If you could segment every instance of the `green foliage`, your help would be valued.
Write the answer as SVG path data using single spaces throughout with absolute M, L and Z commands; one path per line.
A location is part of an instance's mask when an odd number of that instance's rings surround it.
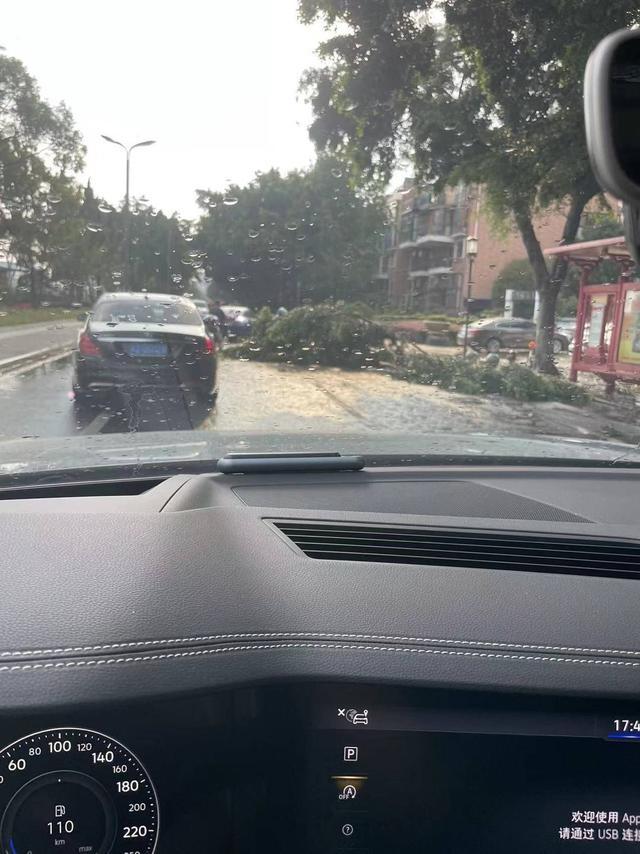
M 498 394 L 521 401 L 555 400 L 575 405 L 584 405 L 589 399 L 583 388 L 561 379 L 539 375 L 525 366 L 511 365 L 495 368 L 484 362 L 427 354 L 412 348 L 396 348 L 389 346 L 395 343 L 385 327 L 373 321 L 370 312 L 363 305 L 324 303 L 320 305 L 297 308 L 283 317 L 274 317 L 265 308 L 260 312 L 250 341 L 225 351 L 229 356 L 245 360 L 275 362 L 308 367 L 331 366 L 353 369 L 389 369 L 398 379 L 471 395 Z
M 349 369 L 376 368 L 391 357 L 384 344 L 391 336 L 385 328 L 372 320 L 370 313 L 366 307 L 356 304 L 323 303 L 315 306 L 306 306 L 292 310 L 287 315 L 270 319 L 264 310 L 259 314 L 258 323 L 254 326 L 252 339 L 229 353 L 237 358 L 264 361 L 271 361 L 304 366 L 337 366 Z
M 550 276 L 532 223 L 536 211 L 552 204 L 571 202 L 563 238 L 573 243 L 583 207 L 598 190 L 587 156 L 582 109 L 583 72 L 589 54 L 601 38 L 617 28 L 637 25 L 640 13 L 636 0 L 613 0 L 605 4 L 589 4 L 579 0 L 442 0 L 447 26 L 435 24 L 436 16 L 418 15 L 432 6 L 424 0 L 378 0 L 369 3 L 340 0 L 301 0 L 302 20 L 337 24 L 339 34 L 330 36 L 321 48 L 322 66 L 309 71 L 302 82 L 316 117 L 310 131 L 316 147 L 343 155 L 364 172 L 389 176 L 398 154 L 413 160 L 419 176 L 440 185 L 459 182 L 483 184 L 487 205 L 498 218 L 514 220 L 522 236 L 541 300 L 542 327 L 537 345 L 541 368 L 550 369 L 549 346 L 557 295 L 566 274 L 566 265 L 558 260 Z
M 84 148 L 69 111 L 64 104 L 52 108 L 42 97 L 36 83 L 18 59 L 0 55 L 0 201 L 0 237 L 6 239 L 11 254 L 31 271 L 32 297 L 37 302 L 40 277 L 34 273 L 36 266 L 47 265 L 55 229 L 48 226 L 56 214 L 55 205 L 69 201 L 76 191 L 71 176 L 83 167 Z
M 583 130 L 581 91 L 585 61 L 598 40 L 617 27 L 630 26 L 637 21 L 638 9 L 634 0 L 618 0 L 585 14 L 585 0 L 543 0 L 532 5 L 528 0 L 444 0 L 447 27 L 436 25 L 430 17 L 417 15 L 429 5 L 422 0 L 379 0 L 369 3 L 346 3 L 342 0 L 302 0 L 302 20 L 341 24 L 340 35 L 331 35 L 321 47 L 322 66 L 307 73 L 303 83 L 315 113 L 312 135 L 319 148 L 343 153 L 364 169 L 389 171 L 398 152 L 410 152 L 421 174 L 442 183 L 458 178 L 487 185 L 489 204 L 504 217 L 517 211 L 530 212 L 539 201 L 543 206 L 571 194 L 579 183 L 591 178 Z
M 10 254 L 28 271 L 32 304 L 38 305 L 48 281 L 82 284 L 89 282 L 106 290 L 122 287 L 179 292 L 190 291 L 192 279 L 203 266 L 199 251 L 194 251 L 190 226 L 134 200 L 130 212 L 114 209 L 95 196 L 89 185 L 83 190 L 74 178 L 83 166 L 84 147 L 69 110 L 64 104 L 53 107 L 43 99 L 35 81 L 17 59 L 0 55 L 0 238 L 6 240 Z M 129 270 L 125 237 L 131 228 L 131 281 L 127 277 Z
M 264 338 L 268 329 L 274 321 L 274 317 L 271 311 L 268 307 L 263 307 L 258 313 L 254 320 L 252 327 L 252 334 L 253 340 L 260 341 L 264 340 Z
M 465 360 L 457 357 L 437 356 L 423 353 L 406 351 L 397 356 L 396 375 L 407 381 L 436 386 L 451 391 L 474 395 L 498 394 L 520 401 L 556 401 L 579 406 L 586 404 L 590 398 L 582 387 L 559 378 L 540 375 L 524 365 L 510 365 L 503 367 L 492 367 L 485 362 Z
M 569 293 L 563 294 L 562 293 L 558 299 L 556 309 L 557 317 L 575 317 L 577 313 L 578 303 L 578 299 L 577 295 Z
M 623 227 L 621 221 L 608 206 L 598 210 L 585 212 L 582 219 L 580 231 L 580 240 L 584 241 L 588 241 L 622 236 L 623 232 Z
M 385 223 L 385 211 L 381 195 L 374 192 L 365 196 L 352 186 L 347 168 L 336 159 L 321 157 L 313 168 L 306 172 L 292 172 L 284 176 L 275 170 L 259 175 L 246 187 L 230 186 L 225 193 L 198 190 L 198 203 L 205 212 L 200 221 L 195 245 L 206 255 L 205 267 L 216 283 L 216 292 L 229 301 L 252 305 L 295 306 L 306 300 L 316 303 L 326 299 L 366 299 L 377 263 L 379 239 Z
M 8 327 L 26 324 L 59 320 L 76 320 L 76 312 L 69 309 L 41 308 L 39 309 L 15 309 L 0 312 L 0 327 Z
M 492 298 L 495 305 L 504 306 L 505 292 L 510 289 L 521 291 L 535 291 L 535 283 L 530 264 L 526 259 L 516 259 L 506 265 L 495 279 L 492 290 Z

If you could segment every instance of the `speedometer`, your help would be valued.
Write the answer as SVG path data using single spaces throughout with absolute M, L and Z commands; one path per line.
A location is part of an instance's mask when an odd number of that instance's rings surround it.
M 0 840 L 2 854 L 46 854 L 63 851 L 67 854 L 152 854 L 156 847 L 159 823 L 158 800 L 152 781 L 139 759 L 118 741 L 106 735 L 87 729 L 63 728 L 44 730 L 24 737 L 0 751 Z

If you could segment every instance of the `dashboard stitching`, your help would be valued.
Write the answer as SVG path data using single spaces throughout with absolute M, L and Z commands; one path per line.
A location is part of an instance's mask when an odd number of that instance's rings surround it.
M 349 633 L 335 635 L 329 632 L 255 632 L 235 633 L 151 640 L 144 640 L 80 646 L 0 652 L 0 658 L 53 654 L 98 652 L 110 650 L 190 643 L 250 639 L 267 639 L 303 637 L 333 636 L 349 640 L 436 644 L 507 649 L 537 650 L 562 653 L 589 653 L 612 655 L 640 656 L 640 651 L 599 648 L 592 648 L 471 640 L 447 639 L 438 638 Z
M 93 667 L 102 665 L 121 664 L 204 656 L 238 652 L 249 652 L 282 649 L 327 649 L 398 653 L 482 658 L 487 659 L 595 665 L 630 667 L 640 667 L 640 661 L 621 661 L 578 658 L 561 658 L 550 656 L 537 656 L 487 652 L 373 646 L 353 644 L 313 643 L 277 643 L 275 644 L 260 644 L 218 648 L 117 658 L 52 662 L 44 664 L 40 663 L 7 665 L 0 666 L 0 671 L 20 671 L 52 669 L 75 667 Z

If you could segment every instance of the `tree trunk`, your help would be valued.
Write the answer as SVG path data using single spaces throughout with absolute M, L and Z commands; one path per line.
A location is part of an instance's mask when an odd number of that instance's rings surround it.
M 580 225 L 582 214 L 589 198 L 577 196 L 572 198 L 569 210 L 566 218 L 561 241 L 562 245 L 569 244 L 574 242 Z M 552 281 L 558 285 L 558 291 L 566 279 L 569 264 L 566 257 L 556 256 L 553 263 L 551 275 Z
M 41 299 L 40 276 L 40 271 L 35 269 L 34 262 L 32 259 L 29 266 L 30 278 L 30 300 L 32 308 L 39 308 Z
M 535 286 L 540 298 L 540 310 L 538 322 L 536 357 L 536 367 L 543 373 L 558 374 L 553 357 L 553 334 L 555 323 L 555 309 L 559 287 L 552 279 L 547 266 L 540 243 L 534 229 L 530 212 L 515 214 L 516 223 L 521 235 L 534 276 Z
M 553 354 L 553 335 L 555 327 L 555 315 L 557 299 L 568 272 L 568 262 L 566 258 L 555 257 L 551 273 L 548 272 L 544 256 L 529 214 L 516 215 L 516 222 L 520 231 L 534 274 L 534 278 L 540 301 L 536 348 L 536 367 L 541 373 L 558 374 Z M 598 190 L 590 177 L 571 199 L 563 230 L 561 245 L 574 243 L 578 231 L 585 206 Z

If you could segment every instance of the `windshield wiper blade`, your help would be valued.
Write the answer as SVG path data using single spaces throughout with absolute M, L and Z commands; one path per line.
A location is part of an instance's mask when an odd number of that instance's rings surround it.
M 337 452 L 317 453 L 285 453 L 256 454 L 246 453 L 231 453 L 219 459 L 217 463 L 217 469 L 221 473 L 230 475 L 234 474 L 300 472 L 321 472 L 358 471 L 364 468 L 365 464 L 364 457 L 357 455 L 343 456 Z

